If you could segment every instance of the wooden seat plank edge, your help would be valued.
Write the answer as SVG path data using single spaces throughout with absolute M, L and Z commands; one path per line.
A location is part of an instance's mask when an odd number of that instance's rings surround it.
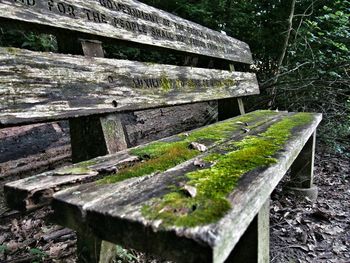
M 82 190 L 78 187 L 55 194 L 53 206 L 59 218 L 64 221 L 62 225 L 67 225 L 67 221 L 84 222 L 89 225 L 94 233 L 102 239 L 137 249 L 165 256 L 183 262 L 224 262 L 239 239 L 289 168 L 313 133 L 321 120 L 321 115 L 316 114 L 314 120 L 306 128 L 299 130 L 287 144 L 283 151 L 279 152 L 277 158 L 279 162 L 262 171 L 246 175 L 244 180 L 230 196 L 230 201 L 234 206 L 232 210 L 216 224 L 193 228 L 171 227 L 165 229 L 159 227 L 159 222 L 147 220 L 141 216 L 137 209 L 123 212 L 118 205 L 114 208 L 109 205 L 118 200 L 118 192 L 113 192 L 120 187 L 116 184 L 108 194 L 107 186 L 101 186 L 102 192 L 106 193 L 105 197 L 97 198 L 95 203 L 92 196 L 91 204 L 80 201 L 83 207 L 76 207 L 73 200 L 79 200 L 79 194 L 85 195 L 90 194 L 99 196 L 98 187 L 81 186 Z M 142 192 L 142 186 L 145 182 L 132 181 L 124 188 L 125 192 L 129 187 L 138 189 L 138 193 Z M 171 174 L 172 170 L 143 180 L 155 180 L 154 177 L 165 178 L 167 173 Z M 171 240 L 172 252 L 165 248 L 166 240 Z M 197 253 L 185 253 L 193 248 Z M 157 186 L 154 182 L 149 185 Z M 76 193 L 75 197 L 71 193 Z M 71 219 L 74 214 L 74 220 Z M 211 252 L 208 252 L 209 247 Z

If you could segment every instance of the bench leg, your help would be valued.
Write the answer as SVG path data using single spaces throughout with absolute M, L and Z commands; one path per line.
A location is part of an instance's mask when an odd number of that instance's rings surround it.
M 100 255 L 99 263 L 110 263 L 115 262 L 115 257 L 116 259 L 117 255 L 116 245 L 112 243 L 106 241 L 102 241 Z
M 111 114 L 104 117 L 91 116 L 87 117 L 73 118 L 69 119 L 70 128 L 72 151 L 72 159 L 74 163 L 88 160 L 96 157 L 114 153 L 127 148 L 127 145 L 121 121 L 121 115 L 115 114 Z M 104 57 L 104 52 L 102 42 L 93 40 L 78 39 L 76 35 L 73 33 L 71 34 L 57 36 L 59 51 L 63 53 L 78 54 L 83 54 L 88 57 Z M 111 105 L 117 104 L 117 101 L 110 101 Z
M 289 186 L 289 190 L 293 192 L 298 196 L 307 197 L 314 202 L 317 198 L 318 190 L 313 184 L 314 170 L 314 159 L 315 153 L 316 135 L 316 131 L 310 138 L 294 162 L 291 167 L 291 182 Z
M 219 100 L 218 106 L 219 116 L 219 121 L 221 121 L 237 116 L 246 114 L 245 113 L 244 104 L 242 99 L 240 98 L 234 98 L 232 99 L 225 99 Z
M 101 248 L 101 240 L 93 235 L 88 229 L 85 229 L 77 233 L 77 249 L 78 263 L 98 263 L 99 261 L 100 252 Z
M 116 257 L 116 245 L 108 242 L 107 241 L 103 241 L 98 238 L 88 229 L 84 229 L 84 231 L 77 232 L 77 247 L 78 263 L 111 263 Z
M 270 258 L 269 254 L 270 240 L 269 218 L 270 202 L 270 197 L 262 207 L 258 214 L 251 223 L 239 242 L 231 253 L 229 257 L 226 261 L 226 263 L 264 263 L 268 263 Z
M 104 117 L 96 117 L 96 116 L 76 118 L 77 119 L 69 119 L 72 150 L 72 158 L 74 163 L 91 159 L 96 157 L 114 153 L 127 148 L 127 144 L 121 120 L 121 115 L 117 114 L 110 114 Z

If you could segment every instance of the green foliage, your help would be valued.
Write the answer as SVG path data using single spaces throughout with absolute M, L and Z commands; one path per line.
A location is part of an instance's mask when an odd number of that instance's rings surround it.
M 32 263 L 41 262 L 47 257 L 49 256 L 44 252 L 42 250 L 35 248 L 33 248 L 29 250 L 29 253 L 34 256 L 35 256 L 35 258 L 32 262 Z
M 121 247 L 122 246 L 117 245 L 116 247 L 117 261 L 115 262 L 120 263 L 129 263 L 138 262 L 138 258 L 130 251 Z
M 350 114 L 349 100 L 350 96 L 350 41 L 350 1 L 322 1 L 319 5 L 314 7 L 309 12 L 313 11 L 312 15 L 296 20 L 298 27 L 293 33 L 293 38 L 289 47 L 288 58 L 284 66 L 285 72 L 295 69 L 279 79 L 278 88 L 278 95 L 277 106 L 293 110 L 322 112 L 325 118 L 319 132 L 321 140 L 337 152 L 344 153 L 350 149 L 350 122 L 349 118 Z
M 8 251 L 8 249 L 6 245 L 0 245 L 0 254 L 3 254 Z
M 55 38 L 53 35 L 41 34 L 36 34 L 32 32 L 25 32 L 17 30 L 8 30 L 0 28 L 0 46 L 9 46 L 13 47 L 24 48 L 37 51 L 57 51 L 57 43 Z

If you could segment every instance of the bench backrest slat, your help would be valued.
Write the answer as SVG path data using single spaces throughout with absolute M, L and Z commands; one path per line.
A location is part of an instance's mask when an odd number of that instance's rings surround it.
M 114 60 L 102 58 L 90 58 L 60 54 L 35 52 L 12 48 L 0 48 L 0 125 L 7 125 L 69 118 L 93 114 L 134 110 L 220 99 L 234 97 L 240 97 L 259 93 L 258 83 L 255 74 L 217 70 L 154 64 L 121 60 Z
M 96 36 L 105 37 L 119 40 L 128 41 L 144 45 L 150 45 L 194 54 L 201 55 L 250 64 L 252 63 L 252 56 L 249 47 L 246 43 L 227 36 L 223 34 L 157 9 L 134 0 L 125 0 L 121 1 L 111 0 L 63 0 L 59 1 L 55 0 L 0 0 L 0 24 L 5 22 L 16 23 L 15 21 L 30 23 L 32 28 L 36 25 L 48 27 L 52 29 L 64 29 Z

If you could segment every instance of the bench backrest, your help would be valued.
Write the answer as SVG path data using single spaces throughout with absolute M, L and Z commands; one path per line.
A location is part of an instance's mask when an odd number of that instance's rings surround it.
M 260 93 L 255 74 L 219 70 L 154 64 L 102 58 L 90 58 L 60 54 L 42 53 L 10 48 L 0 48 L 0 126 L 6 126 L 77 117 L 89 115 L 142 109 L 252 95 Z M 68 34 L 83 38 L 136 44 L 140 46 L 154 47 L 173 50 L 184 53 L 223 59 L 230 61 L 248 64 L 252 63 L 252 57 L 248 45 L 238 40 L 133 0 L 116 1 L 110 0 L 66 0 L 62 1 L 50 0 L 0 0 L 0 25 L 11 28 L 15 25 L 58 35 Z

